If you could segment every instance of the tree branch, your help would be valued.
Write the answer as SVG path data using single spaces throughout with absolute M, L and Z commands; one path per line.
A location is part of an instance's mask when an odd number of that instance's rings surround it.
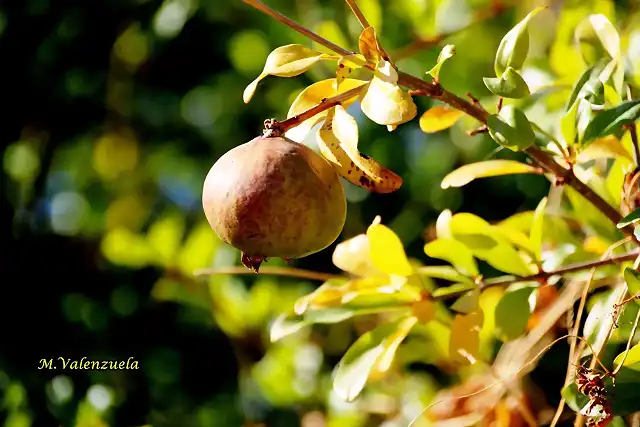
M 524 151 L 544 168 L 555 175 L 560 181 L 572 187 L 581 194 L 616 225 L 622 218 L 621 214 L 593 190 L 577 178 L 572 169 L 565 168 L 540 149 L 532 145 Z M 443 102 L 475 118 L 483 124 L 487 123 L 488 112 L 480 106 L 474 104 L 454 94 L 443 89 L 439 84 L 425 81 L 398 70 L 398 84 L 418 92 L 423 95 Z M 349 55 L 353 53 L 329 41 L 298 24 L 289 18 L 270 8 L 258 0 L 242 0 L 243 2 L 252 6 L 313 40 L 342 55 Z M 621 230 L 627 235 L 631 237 L 640 244 L 640 240 L 634 235 L 632 224 Z M 371 65 L 367 63 L 366 68 L 372 69 Z
M 273 275 L 277 276 L 298 278 L 310 280 L 323 281 L 341 277 L 341 276 L 301 269 L 284 267 L 270 267 L 264 266 L 260 268 L 260 275 Z M 255 276 L 256 274 L 252 271 L 240 266 L 235 267 L 209 268 L 197 270 L 193 273 L 196 276 L 227 275 L 250 275 Z
M 268 130 L 272 136 L 279 136 L 283 134 L 288 130 L 311 118 L 316 115 L 345 101 L 359 95 L 366 84 L 364 84 L 339 94 L 333 97 L 323 99 L 320 103 L 309 109 L 283 121 L 268 121 L 265 124 Z

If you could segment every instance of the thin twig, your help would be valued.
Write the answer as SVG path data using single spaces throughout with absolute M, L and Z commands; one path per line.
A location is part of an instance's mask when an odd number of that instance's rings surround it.
M 322 37 L 280 13 L 269 7 L 260 1 L 258 0 L 240 0 L 245 3 L 264 13 L 282 23 L 297 31 L 310 39 L 326 47 L 331 50 L 344 56 L 354 53 L 347 50 Z
M 620 363 L 613 372 L 612 375 L 615 376 L 620 370 L 623 366 L 626 359 L 631 346 L 632 341 L 638 328 L 640 321 L 640 309 L 637 313 L 629 338 L 627 342 L 623 357 Z
M 333 97 L 323 99 L 320 103 L 307 110 L 280 122 L 278 121 L 272 121 L 268 124 L 268 128 L 273 136 L 279 136 L 283 134 L 289 129 L 299 125 L 303 122 L 326 110 L 342 103 L 345 101 L 358 96 L 366 85 L 366 83 L 364 84 L 341 93 Z
M 558 180 L 572 187 L 590 202 L 613 222 L 617 224 L 622 218 L 620 213 L 585 183 L 578 179 L 571 168 L 567 168 L 556 162 L 553 158 L 537 147 L 531 146 L 524 151 L 534 159 L 541 166 L 555 175 Z M 483 124 L 487 124 L 488 113 L 481 107 L 461 98 L 454 94 L 445 90 L 438 84 L 426 81 L 398 70 L 398 84 L 445 103 L 475 118 Z M 289 18 L 268 7 L 258 0 L 241 0 L 243 1 L 313 40 L 342 55 L 349 55 L 353 53 L 329 41 L 298 24 Z M 640 239 L 634 236 L 632 224 L 621 229 L 625 234 L 632 237 L 640 244 Z M 367 64 L 366 68 L 373 69 L 371 64 Z
M 357 4 L 357 0 L 344 0 L 348 5 L 359 22 L 363 29 L 370 27 L 370 25 L 368 21 L 362 12 Z M 382 45 L 379 43 L 377 43 L 383 58 L 387 61 L 392 62 L 389 56 Z
M 273 275 L 287 277 L 291 277 L 311 280 L 322 281 L 343 277 L 344 276 L 335 275 L 307 270 L 294 268 L 280 267 L 272 267 L 264 266 L 260 268 L 260 275 Z M 238 266 L 234 267 L 211 268 L 196 270 L 194 273 L 195 276 L 226 275 L 256 275 L 255 273 L 245 268 L 245 267 Z

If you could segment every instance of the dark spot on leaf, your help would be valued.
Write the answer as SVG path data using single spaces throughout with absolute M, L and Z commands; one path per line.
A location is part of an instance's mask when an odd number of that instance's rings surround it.
M 348 170 L 347 174 L 350 175 L 352 171 L 350 170 Z
M 367 187 L 371 187 L 372 185 L 371 181 L 367 178 L 365 176 L 361 176 L 363 177 L 360 177 L 359 181 L 363 186 Z
M 344 64 L 339 64 L 340 69 L 341 68 L 344 68 Z
M 350 164 L 351 167 L 354 167 L 355 166 L 353 160 Z
M 361 154 L 361 158 L 362 157 L 367 160 L 371 159 L 370 158 L 369 156 L 365 154 Z

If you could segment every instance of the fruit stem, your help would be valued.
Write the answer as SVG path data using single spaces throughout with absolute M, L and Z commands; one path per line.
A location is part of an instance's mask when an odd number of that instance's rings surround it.
M 265 126 L 264 137 L 280 137 L 288 130 L 296 126 L 322 112 L 336 106 L 349 99 L 358 96 L 368 83 L 364 84 L 341 93 L 333 97 L 323 99 L 320 103 L 305 111 L 304 111 L 281 122 L 271 119 L 265 121 Z

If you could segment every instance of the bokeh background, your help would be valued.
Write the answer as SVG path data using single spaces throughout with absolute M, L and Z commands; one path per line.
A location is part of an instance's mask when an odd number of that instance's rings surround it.
M 242 90 L 259 74 L 271 49 L 294 42 L 323 49 L 238 0 L 5 0 L 0 3 L 0 136 L 2 148 L 0 346 L 0 423 L 6 427 L 53 426 L 261 426 L 348 427 L 381 426 L 398 405 L 421 405 L 437 390 L 455 382 L 455 377 L 432 366 L 428 352 L 414 352 L 411 372 L 351 405 L 340 401 L 331 391 L 331 371 L 346 349 L 367 326 L 367 318 L 309 329 L 277 344 L 268 343 L 269 322 L 319 283 L 266 276 L 217 276 L 202 280 L 191 275 L 198 268 L 239 265 L 239 252 L 219 242 L 208 226 L 199 203 L 203 180 L 212 164 L 226 151 L 260 134 L 265 118 L 285 119 L 290 104 L 305 86 L 333 75 L 332 65 L 320 63 L 299 78 L 265 78 L 249 105 L 242 103 Z M 348 221 L 338 242 L 363 232 L 377 214 L 400 236 L 409 255 L 428 264 L 422 248 L 441 210 L 473 213 L 493 222 L 535 207 L 550 186 L 543 177 L 525 175 L 480 180 L 460 189 L 440 189 L 440 181 L 448 172 L 465 163 L 490 158 L 522 158 L 499 150 L 487 136 L 467 137 L 475 122 L 465 119 L 447 131 L 428 135 L 420 131 L 417 119 L 391 133 L 368 120 L 355 105 L 350 110 L 360 125 L 360 149 L 403 176 L 405 183 L 395 194 L 375 195 L 345 183 L 348 200 Z M 494 9 L 496 0 L 359 0 L 360 5 L 392 56 L 417 39 L 456 31 Z M 569 27 L 586 14 L 601 11 L 625 23 L 632 1 L 552 2 L 555 19 L 536 20 L 532 28 L 531 66 L 524 73 L 533 88 L 557 77 L 580 73 Z M 442 68 L 441 84 L 460 96 L 469 91 L 485 101 L 482 77 L 492 75 L 494 53 L 502 36 L 540 1 L 500 2 L 505 11 L 445 40 L 456 45 L 457 55 Z M 360 27 L 341 0 L 268 0 L 268 4 L 338 44 L 355 50 Z M 41 359 L 55 358 L 137 360 L 140 369 L 104 372 L 37 370 Z M 440 48 L 428 45 L 397 61 L 401 69 L 422 77 L 434 64 Z M 330 273 L 339 271 L 330 263 L 333 247 L 294 263 L 298 267 Z M 428 99 L 415 98 L 421 112 L 433 104 Z M 542 126 L 546 114 L 542 107 L 532 113 Z M 275 259 L 268 265 L 285 265 Z

